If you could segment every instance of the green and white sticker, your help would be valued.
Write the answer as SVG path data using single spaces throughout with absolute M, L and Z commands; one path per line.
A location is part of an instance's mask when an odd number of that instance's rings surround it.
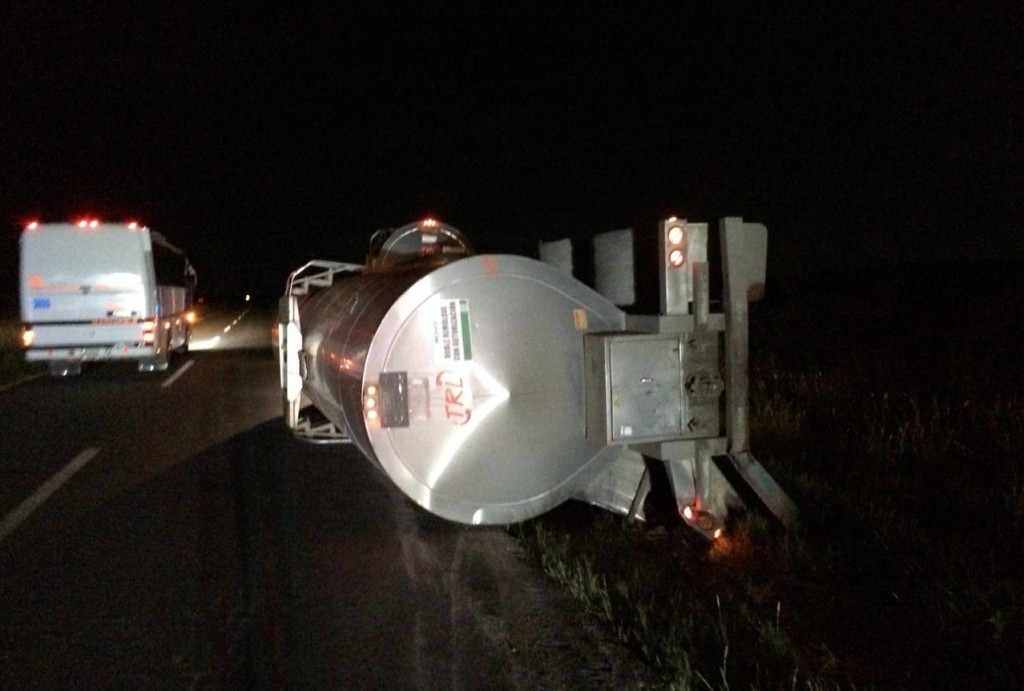
M 472 346 L 468 300 L 460 299 L 439 299 L 433 322 L 433 338 L 435 361 L 442 362 L 464 362 L 472 360 Z

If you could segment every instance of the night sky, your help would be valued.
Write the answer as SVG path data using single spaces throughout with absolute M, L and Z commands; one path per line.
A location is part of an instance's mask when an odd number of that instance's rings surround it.
M 124 2 L 7 0 L 0 11 L 0 257 L 0 294 L 15 295 L 17 238 L 27 220 L 60 221 L 87 214 L 111 220 L 140 219 L 189 252 L 209 292 L 279 293 L 289 270 L 313 257 L 361 262 L 370 233 L 432 214 L 458 227 L 483 251 L 535 252 L 536 241 L 629 227 L 653 231 L 655 219 L 672 213 L 702 221 L 736 214 L 770 227 L 769 270 L 785 275 L 881 264 L 959 259 L 1024 259 L 1024 4 L 1020 0 L 934 3 L 558 2 Z

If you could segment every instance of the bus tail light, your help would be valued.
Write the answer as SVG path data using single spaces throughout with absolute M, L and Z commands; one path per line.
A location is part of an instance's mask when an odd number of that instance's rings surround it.
M 32 327 L 25 327 L 22 332 L 22 346 L 25 348 L 29 348 L 33 345 L 35 336 L 34 331 Z
M 147 320 L 143 322 L 142 337 L 143 344 L 153 344 L 155 341 L 155 324 L 154 320 Z

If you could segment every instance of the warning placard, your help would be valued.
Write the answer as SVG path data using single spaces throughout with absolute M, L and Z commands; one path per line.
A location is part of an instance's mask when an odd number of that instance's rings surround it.
M 460 299 L 439 299 L 433 322 L 433 337 L 435 360 L 439 362 L 464 362 L 472 360 L 472 350 L 469 307 L 468 300 Z

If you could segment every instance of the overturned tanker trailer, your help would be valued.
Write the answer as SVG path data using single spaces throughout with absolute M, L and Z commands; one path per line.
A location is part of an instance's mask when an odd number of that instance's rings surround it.
M 365 264 L 312 261 L 291 274 L 280 306 L 276 337 L 286 422 L 298 437 L 318 442 L 352 443 L 412 500 L 435 515 L 466 524 L 508 524 L 534 517 L 572 498 L 643 519 L 654 464 L 662 462 L 682 518 L 708 538 L 719 534 L 730 511 L 754 500 L 789 526 L 796 522 L 797 508 L 748 450 L 747 301 L 763 290 L 767 235 L 763 226 L 728 217 L 720 222 L 723 272 L 723 313 L 709 311 L 708 225 L 671 218 L 660 223 L 660 314 L 628 314 L 617 305 L 629 304 L 633 281 L 631 230 L 608 233 L 595 239 L 596 284 L 608 297 L 572 277 L 569 241 L 541 244 L 541 261 L 513 255 L 475 255 L 465 237 L 452 226 L 429 220 L 374 234 Z

